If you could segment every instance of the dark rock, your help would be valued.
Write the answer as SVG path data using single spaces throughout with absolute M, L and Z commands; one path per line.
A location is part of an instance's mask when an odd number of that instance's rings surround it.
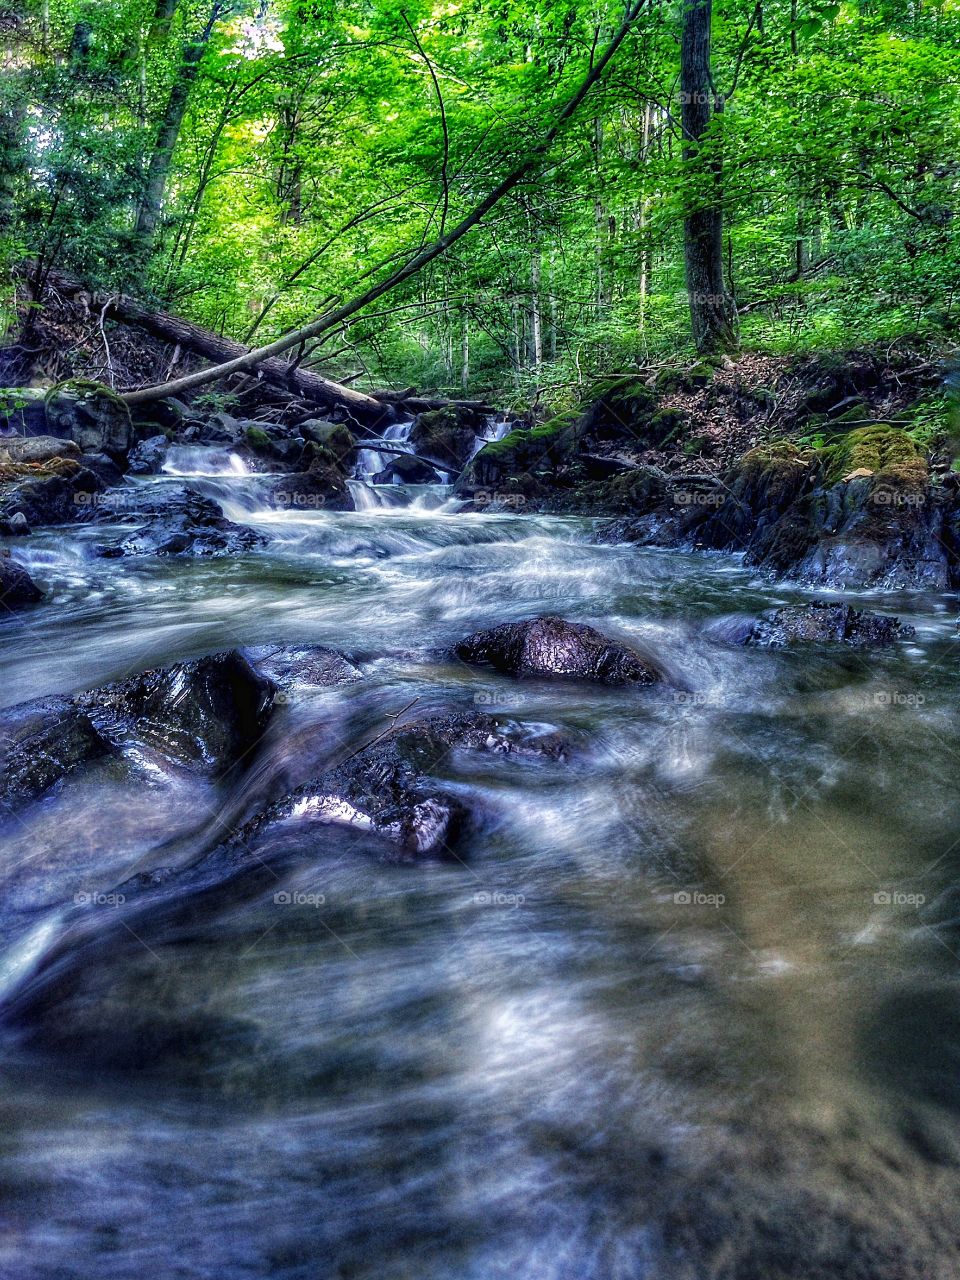
M 406 857 L 455 855 L 458 840 L 468 825 L 470 814 L 461 801 L 443 787 L 442 780 L 452 752 L 460 750 L 492 752 L 496 754 L 564 759 L 567 745 L 556 736 L 541 737 L 478 712 L 421 719 L 397 728 L 366 746 L 311 786 L 302 788 L 274 810 L 273 819 L 289 817 L 343 825 L 370 831 L 397 846 Z
M 109 754 L 110 748 L 96 730 L 88 716 L 67 697 L 54 697 L 18 705 L 0 712 L 0 803 L 11 808 L 42 795 L 64 776 L 76 768 Z
M 482 429 L 484 424 L 481 415 L 462 406 L 451 405 L 443 408 L 422 413 L 418 416 L 410 432 L 409 441 L 420 457 L 436 463 L 445 468 L 460 471 L 469 459 L 475 445 L 477 435 Z
M 329 687 L 362 679 L 362 673 L 340 652 L 318 645 L 267 645 L 245 649 L 245 654 L 255 668 L 282 688 L 298 685 Z
M 55 458 L 40 464 L 23 463 L 0 466 L 0 519 L 8 521 L 18 513 L 22 514 L 29 527 L 55 525 L 90 519 L 104 485 L 96 475 L 73 459 Z
M 108 455 L 100 453 L 98 454 L 84 454 L 80 456 L 79 461 L 81 466 L 97 477 L 102 484 L 108 487 L 120 484 L 123 480 L 123 474 L 119 468 Z
M 337 464 L 345 471 L 350 471 L 353 465 L 356 437 L 344 424 L 320 419 L 310 419 L 300 424 L 298 429 L 304 441 L 318 445 L 328 450 Z
M 98 517 L 103 520 L 138 523 L 139 527 L 113 543 L 99 544 L 94 553 L 106 558 L 142 555 L 216 557 L 247 552 L 266 544 L 267 538 L 255 530 L 229 521 L 215 502 L 189 489 L 168 489 L 154 493 L 127 486 L 106 493 L 98 507 Z
M 262 736 L 271 713 L 277 689 L 273 681 L 255 670 L 239 651 L 227 651 L 169 667 L 146 671 L 126 680 L 79 695 L 75 702 L 89 717 L 101 736 L 118 748 L 148 749 L 191 770 L 216 775 L 248 759 Z
M 765 613 L 755 622 L 742 642 L 763 647 L 783 647 L 795 644 L 812 643 L 842 644 L 854 647 L 886 647 L 915 635 L 914 628 L 894 618 L 855 609 L 846 604 L 816 601 L 808 605 L 785 606 Z
M 0 619 L 3 615 L 3 611 L 13 610 L 38 601 L 43 598 L 43 593 L 23 566 L 11 558 L 9 552 L 0 555 Z
M 132 449 L 128 458 L 128 470 L 131 475 L 151 475 L 160 473 L 169 449 L 169 441 L 165 435 L 154 435 L 144 440 Z
M 594 628 L 552 616 L 522 622 L 505 624 L 467 638 L 455 646 L 454 653 L 463 661 L 488 665 L 509 675 L 555 679 L 588 680 L 617 685 L 625 684 L 652 685 L 665 677 L 650 661 L 609 639 Z
M 375 484 L 386 484 L 395 482 L 403 484 L 435 484 L 440 482 L 440 478 L 434 466 L 420 458 L 407 455 L 398 455 L 390 457 L 384 470 L 372 478 Z
M 309 444 L 303 452 L 309 451 L 309 469 L 280 477 L 265 496 L 271 505 L 278 509 L 348 511 L 354 509 L 343 471 L 338 466 L 335 456 L 323 446 Z

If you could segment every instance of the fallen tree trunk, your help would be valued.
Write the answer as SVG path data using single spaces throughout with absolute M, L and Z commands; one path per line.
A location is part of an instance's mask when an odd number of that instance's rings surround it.
M 216 364 L 231 361 L 247 353 L 248 349 L 237 342 L 221 337 L 191 322 L 167 313 L 149 311 L 127 296 L 100 297 L 89 294 L 81 281 L 56 272 L 48 278 L 48 284 L 65 297 L 88 293 L 90 309 L 105 310 L 105 315 L 115 321 L 140 328 L 151 335 Z M 274 358 L 261 361 L 253 374 L 291 394 L 326 410 L 342 410 L 359 423 L 371 427 L 387 425 L 397 417 L 394 405 L 295 366 L 285 360 Z

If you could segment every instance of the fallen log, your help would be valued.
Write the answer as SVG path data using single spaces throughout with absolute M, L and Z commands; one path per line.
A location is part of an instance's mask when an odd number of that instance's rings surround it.
M 78 279 L 52 272 L 47 283 L 63 296 L 86 295 L 91 309 L 103 310 L 111 320 L 140 328 L 153 336 L 218 365 L 243 355 L 249 350 L 236 342 L 219 336 L 191 322 L 168 313 L 149 311 L 127 295 L 104 297 L 91 294 Z M 393 405 L 350 387 L 344 386 L 279 358 L 262 360 L 251 374 L 327 411 L 342 411 L 358 423 L 372 427 L 388 425 L 396 420 L 397 412 Z M 132 404 L 137 402 L 137 391 L 119 393 Z

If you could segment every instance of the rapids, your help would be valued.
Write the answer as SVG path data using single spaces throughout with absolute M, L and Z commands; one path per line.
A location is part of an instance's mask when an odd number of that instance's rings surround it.
M 365 674 L 357 683 L 287 693 L 253 764 L 228 782 L 96 765 L 2 826 L 0 912 L 0 1273 L 5 1279 L 171 1277 L 440 1280 L 673 1280 L 955 1276 L 960 1175 L 960 1032 L 957 763 L 960 744 L 955 600 L 927 595 L 860 598 L 915 624 L 918 638 L 902 649 L 870 654 L 745 650 L 726 643 L 731 616 L 810 596 L 763 580 L 731 558 L 597 544 L 588 519 L 458 513 L 448 490 L 396 491 L 397 503 L 348 514 L 263 510 L 256 495 L 265 478 L 243 473 L 228 456 L 170 454 L 167 474 L 138 484 L 191 483 L 273 539 L 265 551 L 223 560 L 92 559 L 96 527 L 35 533 L 15 549 L 48 594 L 42 605 L 0 627 L 3 704 L 84 688 L 212 650 L 282 641 L 322 643 L 345 651 Z M 366 832 L 296 827 L 237 861 L 205 856 L 250 815 L 313 776 L 332 751 L 361 744 L 402 714 L 465 708 L 564 731 L 574 745 L 568 762 L 451 755 L 445 776 L 480 817 L 459 862 L 396 865 Z M 509 680 L 445 657 L 450 644 L 478 628 L 548 612 L 585 622 L 658 657 L 672 685 L 641 691 Z M 132 875 L 162 868 L 169 877 L 145 894 L 124 888 Z

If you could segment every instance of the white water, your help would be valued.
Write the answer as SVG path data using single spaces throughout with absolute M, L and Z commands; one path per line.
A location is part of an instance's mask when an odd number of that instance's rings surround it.
M 162 467 L 162 474 L 181 477 L 191 477 L 246 476 L 252 473 L 242 458 L 231 450 L 205 446 L 174 445 L 169 449 Z

